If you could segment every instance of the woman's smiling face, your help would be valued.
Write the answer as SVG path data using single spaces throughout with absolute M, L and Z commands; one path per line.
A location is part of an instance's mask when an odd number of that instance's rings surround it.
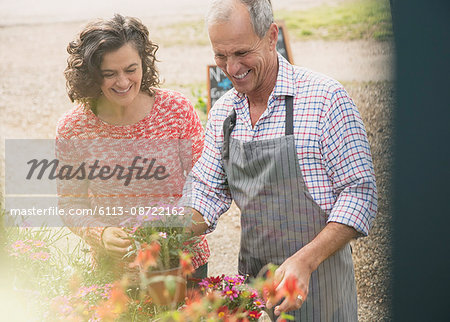
M 142 69 L 142 62 L 138 52 L 131 43 L 128 43 L 116 50 L 104 54 L 100 67 L 102 79 L 101 89 L 104 96 L 109 102 L 109 103 L 120 106 L 129 106 L 139 94 L 141 85 L 143 72 Z

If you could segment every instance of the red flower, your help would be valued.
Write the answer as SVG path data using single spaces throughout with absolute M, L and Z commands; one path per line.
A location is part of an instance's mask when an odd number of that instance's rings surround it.
M 257 311 L 248 311 L 248 315 L 250 318 L 257 319 L 262 315 L 262 313 Z
M 292 275 L 289 275 L 286 279 L 284 284 L 283 286 L 282 293 L 284 297 L 288 300 L 290 304 L 294 304 L 296 301 L 299 294 L 305 299 L 304 293 L 303 292 L 298 286 L 298 281 L 296 277 Z
M 222 276 L 215 276 L 207 277 L 207 280 L 213 284 L 219 284 L 223 281 L 224 277 L 224 274 L 220 275 Z
M 214 289 L 217 289 L 221 284 L 224 278 L 224 275 L 220 275 L 222 276 L 217 276 L 215 277 L 213 276 L 205 278 L 197 285 L 201 286 L 204 290 Z
M 222 305 L 224 306 L 219 307 L 216 312 L 218 317 L 223 319 L 224 318 L 228 316 L 229 315 L 229 311 L 227 306 L 226 305 Z

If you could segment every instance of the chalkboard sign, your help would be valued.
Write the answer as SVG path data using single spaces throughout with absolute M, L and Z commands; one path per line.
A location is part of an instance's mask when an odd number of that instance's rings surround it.
M 214 65 L 207 65 L 207 87 L 208 95 L 207 110 L 208 114 L 210 109 L 216 101 L 230 89 L 233 87 L 232 83 L 225 74 L 218 66 Z M 279 28 L 278 39 L 276 47 L 278 52 L 284 57 L 293 65 L 293 58 L 288 38 L 287 31 L 286 27 L 282 21 L 276 21 Z
M 276 21 L 277 24 L 279 28 L 278 38 L 276 47 L 278 52 L 292 64 L 294 64 L 293 57 L 287 32 L 287 30 L 283 21 Z
M 208 81 L 207 83 L 208 87 L 208 97 L 207 112 L 209 113 L 210 108 L 213 106 L 216 101 L 230 89 L 233 87 L 232 83 L 227 77 L 223 71 L 216 65 L 208 65 L 207 71 L 208 73 L 207 77 Z

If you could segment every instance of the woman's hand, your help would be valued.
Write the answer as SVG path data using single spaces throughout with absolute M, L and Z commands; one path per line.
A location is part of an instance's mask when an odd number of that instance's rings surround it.
M 115 227 L 108 227 L 104 229 L 102 236 L 102 242 L 107 253 L 112 257 L 118 259 L 122 259 L 124 255 L 125 255 L 132 249 L 133 245 L 127 233 L 123 229 Z

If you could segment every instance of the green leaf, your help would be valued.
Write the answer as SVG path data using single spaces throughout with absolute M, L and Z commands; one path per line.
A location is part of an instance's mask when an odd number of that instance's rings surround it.
M 284 312 L 282 312 L 280 316 L 283 319 L 292 321 L 296 320 L 293 318 L 295 317 L 291 315 Z

